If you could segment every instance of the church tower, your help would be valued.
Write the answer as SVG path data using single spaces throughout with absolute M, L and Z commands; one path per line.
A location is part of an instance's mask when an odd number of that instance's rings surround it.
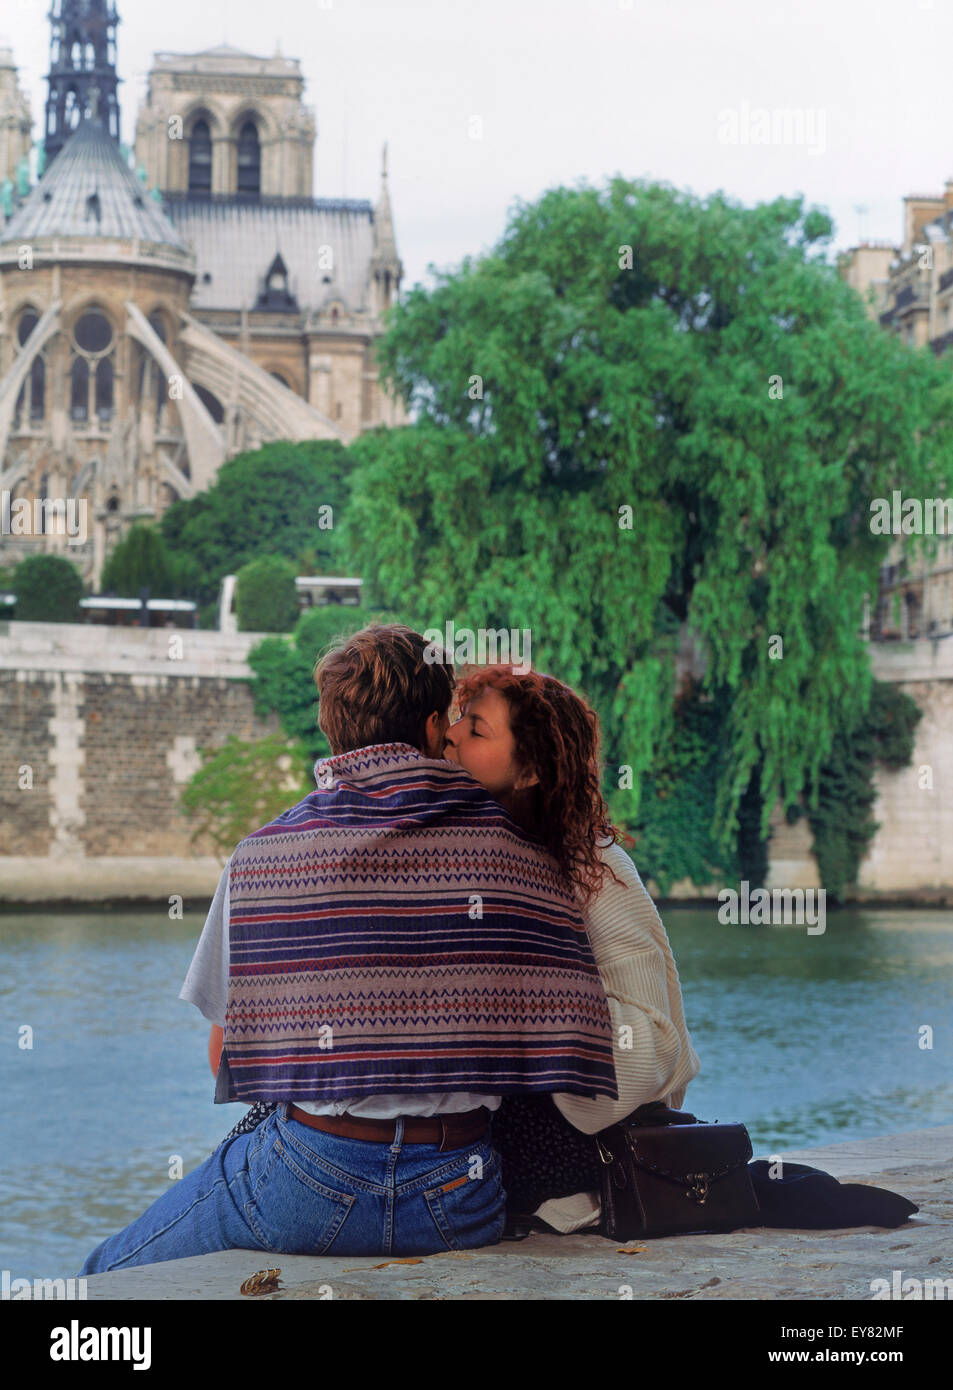
M 120 134 L 115 32 L 119 19 L 112 0 L 52 0 L 49 16 L 51 23 L 51 48 L 45 121 L 45 149 L 47 166 L 51 163 L 84 116 L 98 115 L 104 129 L 118 144 Z

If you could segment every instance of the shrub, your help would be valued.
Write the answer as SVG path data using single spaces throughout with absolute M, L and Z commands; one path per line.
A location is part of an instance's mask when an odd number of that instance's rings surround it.
M 294 567 L 289 561 L 277 556 L 266 556 L 249 562 L 238 570 L 236 586 L 236 609 L 238 628 L 242 631 L 273 632 L 286 632 L 294 628 L 299 614 Z
M 175 597 L 175 583 L 169 553 L 160 531 L 151 526 L 137 523 L 114 549 L 103 568 L 100 587 L 103 593 L 111 592 L 122 597 L 139 598 L 142 588 L 148 587 L 151 597 Z
M 58 555 L 30 555 L 18 564 L 13 574 L 12 587 L 17 596 L 16 621 L 78 622 L 80 618 L 79 602 L 83 595 L 83 582 L 78 568 L 70 561 Z

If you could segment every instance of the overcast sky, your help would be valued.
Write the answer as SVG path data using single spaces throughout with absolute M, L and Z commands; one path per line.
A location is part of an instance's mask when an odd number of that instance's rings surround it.
M 117 0 L 123 138 L 131 143 L 151 57 L 157 51 L 194 52 L 225 42 L 256 55 L 298 57 L 306 79 L 305 99 L 317 115 L 315 195 L 377 198 L 382 141 L 389 141 L 390 187 L 405 287 L 426 276 L 428 262 L 447 267 L 494 244 L 513 199 L 534 200 L 549 186 L 601 183 L 613 174 L 663 180 L 701 195 L 720 189 L 747 204 L 799 192 L 834 215 L 839 248 L 863 238 L 900 241 L 903 194 L 940 191 L 953 172 L 950 61 L 953 45 L 952 0 L 619 0 L 222 0 Z M 2 0 L 0 41 L 10 42 L 34 111 L 34 139 L 40 136 L 49 56 L 48 0 Z M 772 123 L 772 143 L 760 143 L 759 111 Z M 782 123 L 784 111 L 798 114 L 799 125 Z

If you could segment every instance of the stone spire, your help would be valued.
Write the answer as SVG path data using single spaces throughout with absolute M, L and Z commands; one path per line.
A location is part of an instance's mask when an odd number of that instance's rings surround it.
M 119 143 L 118 77 L 116 70 L 116 30 L 119 20 L 112 0 L 53 0 L 51 11 L 51 55 L 44 131 L 47 165 L 51 163 L 85 115 L 99 120 L 107 134 Z
M 382 149 L 381 190 L 375 209 L 375 235 L 374 244 L 375 258 L 397 261 L 397 256 L 388 186 L 387 161 L 387 143 L 385 142 Z
M 389 307 L 398 288 L 403 274 L 403 267 L 397 252 L 388 187 L 387 158 L 387 145 L 385 141 L 382 152 L 381 187 L 374 213 L 374 247 L 370 268 L 375 292 L 373 297 L 374 311 L 379 314 Z

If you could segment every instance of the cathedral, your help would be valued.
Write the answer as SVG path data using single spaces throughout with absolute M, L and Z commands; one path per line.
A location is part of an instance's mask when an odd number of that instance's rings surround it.
M 110 550 L 134 522 L 158 519 L 173 501 L 207 489 L 223 461 L 272 440 L 336 439 L 346 444 L 365 429 L 406 422 L 403 406 L 378 383 L 374 346 L 402 279 L 387 186 L 386 145 L 377 202 L 313 196 L 315 117 L 306 104 L 298 59 L 260 58 L 225 45 L 194 54 L 156 53 L 136 125 L 134 152 L 120 144 L 115 8 L 110 0 L 52 0 L 49 87 L 41 139 L 32 150 L 32 122 L 11 52 L 0 48 L 0 496 L 16 500 L 86 499 L 87 535 L 68 540 L 55 514 L 41 536 L 0 535 L 0 566 L 11 567 L 31 551 L 55 550 L 73 560 L 94 590 Z

